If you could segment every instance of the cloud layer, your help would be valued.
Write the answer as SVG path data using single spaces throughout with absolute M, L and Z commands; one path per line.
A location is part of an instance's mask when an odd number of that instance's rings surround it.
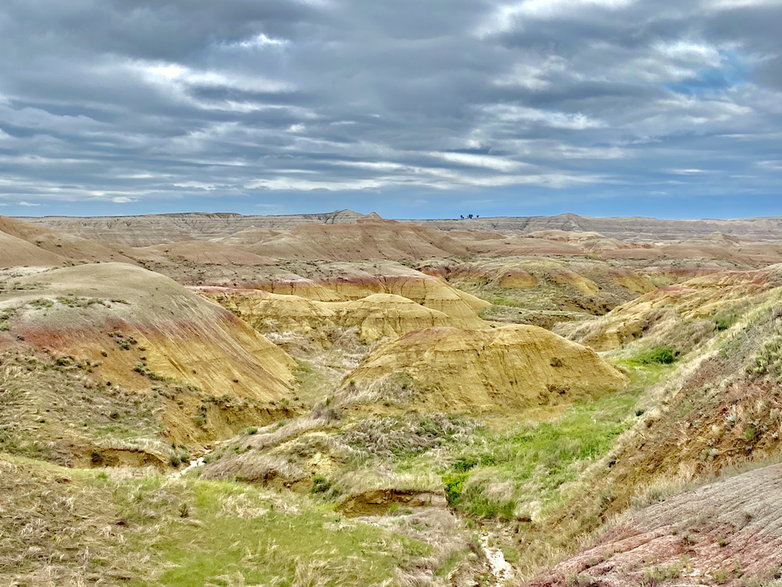
M 19 213 L 122 213 L 129 210 L 232 208 L 258 212 L 326 209 L 335 203 L 415 217 L 451 208 L 453 199 L 479 210 L 516 213 L 521 205 L 555 201 L 563 209 L 596 200 L 617 202 L 690 200 L 743 202 L 782 199 L 782 47 L 778 42 L 782 0 L 442 0 L 385 2 L 365 0 L 68 0 L 6 0 L 0 12 L 0 206 Z

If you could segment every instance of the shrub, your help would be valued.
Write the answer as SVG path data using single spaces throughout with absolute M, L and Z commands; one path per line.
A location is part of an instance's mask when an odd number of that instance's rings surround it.
M 655 347 L 643 353 L 639 354 L 636 358 L 636 362 L 643 364 L 671 364 L 676 360 L 678 353 L 671 347 L 663 346 L 661 347 Z
M 443 481 L 445 485 L 445 492 L 448 503 L 452 505 L 456 502 L 463 492 L 464 487 L 464 483 L 467 477 L 467 473 L 451 473 L 443 476 Z
M 332 488 L 333 484 L 330 480 L 320 475 L 315 475 L 312 479 L 312 484 L 311 493 L 316 494 L 320 493 L 324 493 L 328 491 Z
M 728 329 L 732 325 L 732 321 L 726 318 L 722 317 L 717 317 L 714 321 L 716 329 L 719 331 L 723 331 Z

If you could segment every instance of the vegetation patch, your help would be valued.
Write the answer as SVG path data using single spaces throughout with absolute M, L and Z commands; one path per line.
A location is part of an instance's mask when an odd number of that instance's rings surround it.
M 627 390 L 592 401 L 575 405 L 567 409 L 554 421 L 523 424 L 511 430 L 499 433 L 488 430 L 477 430 L 465 448 L 457 448 L 450 466 L 441 473 L 448 502 L 454 507 L 474 516 L 510 519 L 530 519 L 549 509 L 561 499 L 563 485 L 576 480 L 586 466 L 607 453 L 616 438 L 634 422 L 636 417 L 635 406 L 641 387 L 631 385 Z
M 143 536 L 132 546 L 148 553 L 163 571 L 156 582 L 162 585 L 201 585 L 219 583 L 229 576 L 237 584 L 317 584 L 372 585 L 387 582 L 393 577 L 396 569 L 428 554 L 429 548 L 422 543 L 363 524 L 350 522 L 324 508 L 312 505 L 302 499 L 293 503 L 252 487 L 236 483 L 192 481 L 183 486 L 164 485 L 154 479 L 124 484 L 116 493 L 118 504 L 128 519 L 145 526 Z
M 473 419 L 462 415 L 439 413 L 415 414 L 398 417 L 369 418 L 361 421 L 341 434 L 344 442 L 351 447 L 374 456 L 396 458 L 418 455 L 449 443 L 467 441 L 480 425 Z
M 666 365 L 674 363 L 679 355 L 678 351 L 671 347 L 667 346 L 660 346 L 658 347 L 654 347 L 638 354 L 629 362 L 642 365 L 662 364 Z

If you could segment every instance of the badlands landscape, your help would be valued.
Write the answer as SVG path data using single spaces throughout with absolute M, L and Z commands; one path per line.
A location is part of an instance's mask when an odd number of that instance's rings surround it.
M 602 587 L 632 585 L 776 586 L 782 571 L 782 219 L 668 220 L 574 216 L 399 221 L 344 210 L 325 214 L 282 216 L 188 214 L 87 218 L 0 218 L 0 585 L 377 585 L 424 586 L 512 585 Z

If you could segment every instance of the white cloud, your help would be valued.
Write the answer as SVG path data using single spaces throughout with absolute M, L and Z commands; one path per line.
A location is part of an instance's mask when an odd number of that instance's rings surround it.
M 324 179 L 316 181 L 296 178 L 282 177 L 269 178 L 259 179 L 248 182 L 246 186 L 249 189 L 259 189 L 289 191 L 313 191 L 317 190 L 334 191 L 351 191 L 373 189 L 378 189 L 388 184 L 381 179 L 335 180 Z
M 497 170 L 497 171 L 510 172 L 519 168 L 523 163 L 503 158 L 485 155 L 464 153 L 446 152 L 429 152 L 428 155 L 446 161 L 468 166 Z
M 657 52 L 670 58 L 686 62 L 693 63 L 706 67 L 719 67 L 722 63 L 723 59 L 716 47 L 707 43 L 681 39 L 671 43 L 658 43 L 653 47 Z
M 782 0 L 702 0 L 701 5 L 704 10 L 711 11 L 731 10 L 738 8 L 747 8 L 767 6 L 782 6 Z
M 34 207 L 41 206 L 39 205 L 41 204 L 32 202 L 24 201 L 19 201 L 18 204 L 19 206 L 28 207 Z
M 275 47 L 279 48 L 288 45 L 289 41 L 285 39 L 273 38 L 268 36 L 264 33 L 261 33 L 254 36 L 230 45 L 233 46 L 240 47 L 246 49 L 250 49 L 268 47 Z
M 552 82 L 549 78 L 552 73 L 562 73 L 567 71 L 568 67 L 568 61 L 561 57 L 552 55 L 537 63 L 522 63 L 516 64 L 511 72 L 500 77 L 494 81 L 495 85 L 502 86 L 514 86 L 526 88 L 532 90 L 540 90 L 545 89 L 551 86 Z M 574 72 L 570 72 L 572 76 Z
M 214 191 L 220 188 L 217 185 L 210 183 L 194 181 L 188 181 L 184 182 L 173 183 L 174 187 L 185 189 L 192 189 L 206 191 Z
M 118 204 L 122 204 L 134 202 L 136 201 L 135 199 L 124 196 L 115 196 L 110 200 L 114 203 Z
M 594 119 L 582 113 L 564 113 L 538 109 L 529 107 L 503 104 L 494 104 L 483 107 L 483 112 L 492 119 L 503 122 L 516 123 L 522 122 L 539 123 L 554 128 L 577 130 L 600 128 L 606 125 L 602 121 Z
M 170 62 L 155 62 L 137 61 L 129 64 L 129 68 L 149 83 L 167 86 L 205 86 L 209 87 L 233 89 L 252 92 L 268 92 L 273 93 L 290 91 L 293 87 L 287 82 L 272 80 L 259 75 L 250 75 L 237 71 L 197 70 L 181 64 Z
M 708 171 L 703 169 L 695 168 L 686 168 L 684 169 L 674 169 L 670 170 L 670 173 L 678 175 L 697 175 L 705 173 L 708 173 Z
M 598 9 L 613 10 L 621 9 L 634 4 L 635 0 L 527 0 L 523 1 L 505 4 L 496 9 L 490 16 L 478 29 L 477 34 L 481 37 L 504 33 L 512 30 L 526 19 L 551 19 L 583 9 L 590 10 Z

